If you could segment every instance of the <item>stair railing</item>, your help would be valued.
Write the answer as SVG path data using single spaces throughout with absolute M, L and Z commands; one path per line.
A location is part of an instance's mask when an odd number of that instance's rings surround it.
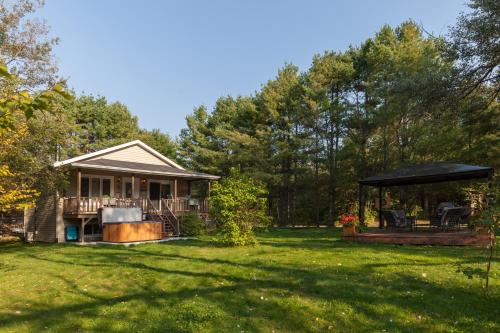
M 170 206 L 167 201 L 169 199 L 162 199 L 162 204 L 163 202 L 162 208 L 162 212 L 163 216 L 165 216 L 174 229 L 176 235 L 179 236 L 180 234 L 180 225 L 179 220 L 170 207 Z

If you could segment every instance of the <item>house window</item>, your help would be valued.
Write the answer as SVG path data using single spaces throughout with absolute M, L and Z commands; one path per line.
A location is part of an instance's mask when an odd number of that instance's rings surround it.
M 101 190 L 100 192 L 101 185 L 100 187 L 101 181 L 101 179 L 99 178 L 92 178 L 91 183 L 91 189 L 92 197 L 97 197 L 101 196 Z
M 99 223 L 90 223 L 84 226 L 84 235 L 101 235 L 102 233 L 102 229 Z
M 112 177 L 106 176 L 92 176 L 86 175 L 81 177 L 81 184 L 80 197 L 96 197 L 109 196 L 109 197 L 113 196 Z
M 105 196 L 111 196 L 111 180 L 109 179 L 102 179 L 102 195 Z
M 81 191 L 80 196 L 83 197 L 89 197 L 90 191 L 89 177 L 82 177 L 81 180 Z
M 132 183 L 130 182 L 126 182 L 125 185 L 125 198 L 132 198 Z

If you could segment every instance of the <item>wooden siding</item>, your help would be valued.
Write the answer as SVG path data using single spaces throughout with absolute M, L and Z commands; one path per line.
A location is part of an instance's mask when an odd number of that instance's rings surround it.
M 158 222 L 143 222 L 141 223 L 113 223 L 103 225 L 103 241 L 112 242 L 131 242 L 138 241 L 157 240 L 162 238 L 162 223 Z
M 55 195 L 53 196 L 48 196 L 39 200 L 38 201 L 35 208 L 25 211 L 26 228 L 28 233 L 28 239 L 30 240 L 44 242 L 56 242 L 58 238 L 56 234 L 57 206 L 57 200 Z M 29 237 L 30 233 L 34 236 Z
M 111 160 L 133 162 L 140 163 L 144 163 L 156 165 L 167 165 L 172 166 L 159 158 L 155 156 L 138 145 L 134 145 L 129 147 L 119 150 L 88 159 L 89 160 L 107 159 Z

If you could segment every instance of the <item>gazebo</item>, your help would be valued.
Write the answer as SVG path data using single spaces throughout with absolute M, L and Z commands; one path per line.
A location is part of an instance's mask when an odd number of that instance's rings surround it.
M 379 227 L 383 229 L 382 204 L 381 205 L 384 188 L 392 187 L 455 181 L 461 180 L 482 179 L 488 179 L 489 186 L 491 189 L 494 169 L 490 167 L 471 165 L 441 162 L 421 164 L 405 167 L 383 174 L 366 178 L 359 181 L 359 213 L 360 221 L 364 221 L 364 213 L 365 207 L 362 193 L 364 186 L 378 187 L 379 201 L 378 209 L 379 221 Z

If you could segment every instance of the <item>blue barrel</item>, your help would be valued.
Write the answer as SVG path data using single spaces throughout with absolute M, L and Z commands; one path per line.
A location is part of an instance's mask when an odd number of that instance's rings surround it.
M 69 241 L 74 241 L 78 240 L 78 229 L 76 226 L 72 225 L 68 225 L 66 228 L 66 240 Z

